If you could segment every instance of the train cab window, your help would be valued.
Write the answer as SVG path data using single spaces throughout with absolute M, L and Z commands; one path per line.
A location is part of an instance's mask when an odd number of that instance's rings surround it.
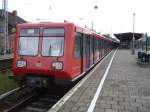
M 19 50 L 18 48 L 19 55 L 25 55 L 34 56 L 38 54 L 38 49 L 39 35 L 39 29 L 30 28 L 28 29 L 29 28 L 25 28 L 20 30 L 19 39 Z
M 74 55 L 75 58 L 80 58 L 81 56 L 81 39 L 80 41 L 81 37 L 80 33 L 76 33 L 75 40 L 75 42 Z
M 58 57 L 63 56 L 64 48 L 64 28 L 48 28 L 43 30 L 43 34 L 42 49 L 42 56 L 56 56 Z
M 44 38 L 46 36 L 47 37 L 51 36 L 49 37 L 64 37 L 64 28 L 47 28 L 43 30 L 43 34 Z
M 37 28 L 24 28 L 20 30 L 20 36 L 23 37 L 27 37 L 25 36 L 29 37 L 31 36 L 38 37 L 39 35 L 39 29 Z

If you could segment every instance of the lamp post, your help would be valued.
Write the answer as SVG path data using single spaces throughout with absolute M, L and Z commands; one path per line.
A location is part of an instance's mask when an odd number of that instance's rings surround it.
M 136 54 L 135 53 L 135 33 L 134 35 L 135 31 L 134 33 L 135 29 L 135 13 L 133 13 L 133 30 L 132 43 L 132 55 Z
M 148 50 L 148 41 L 147 32 L 146 34 L 146 54 Z
M 94 30 L 94 23 L 92 18 L 92 30 Z M 98 8 L 98 6 L 96 5 L 94 5 L 94 10 L 97 10 Z
M 94 22 L 93 24 L 93 18 L 92 20 L 92 30 L 94 30 L 93 27 Z
M 4 55 L 8 52 L 7 51 L 9 46 L 8 45 L 8 1 L 6 0 L 2 0 L 2 8 L 3 22 L 4 36 L 4 53 L 3 51 Z

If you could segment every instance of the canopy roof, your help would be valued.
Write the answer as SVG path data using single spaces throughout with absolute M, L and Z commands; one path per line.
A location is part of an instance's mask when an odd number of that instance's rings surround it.
M 116 38 L 120 40 L 121 41 L 132 41 L 133 33 L 129 32 L 127 33 L 122 33 L 114 34 Z M 142 37 L 143 33 L 134 33 L 135 40 L 137 40 Z

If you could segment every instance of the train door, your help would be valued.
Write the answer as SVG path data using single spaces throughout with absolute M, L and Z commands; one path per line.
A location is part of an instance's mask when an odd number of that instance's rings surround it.
M 81 41 L 82 37 L 82 34 L 80 33 L 75 33 L 75 41 L 74 48 L 74 52 L 73 56 L 74 54 L 73 58 L 74 56 L 73 63 L 73 71 L 74 73 L 72 74 L 76 75 L 74 77 L 82 73 L 82 53 L 81 55 L 82 51 L 82 39 Z
M 100 56 L 99 47 L 99 39 L 97 39 L 97 62 L 99 59 L 99 54 Z
M 95 37 L 93 41 L 94 41 L 94 61 L 96 64 L 97 56 L 97 41 Z
M 94 42 L 93 44 L 94 38 L 92 37 L 90 37 L 90 64 L 93 65 L 94 63 Z
M 101 46 L 101 59 L 103 56 L 103 43 L 102 39 L 100 40 Z
M 96 39 L 95 37 L 93 41 L 95 42 L 93 42 L 94 44 L 94 60 L 96 63 Z
M 81 64 L 82 62 L 82 72 L 85 71 L 86 71 L 86 35 L 83 35 L 81 41 L 82 41 L 81 46 L 82 44 L 82 51 L 81 52 L 82 60 Z
M 101 59 L 102 55 L 102 51 L 101 53 L 102 49 L 101 38 L 99 41 L 99 59 Z
M 98 45 L 98 39 L 95 38 L 96 43 L 95 41 L 95 43 L 96 47 L 95 45 L 96 49 L 95 47 L 96 51 L 96 55 L 95 53 L 96 59 L 95 57 L 95 62 L 97 62 L 99 58 L 99 54 Z
M 102 39 L 101 41 L 101 57 L 105 56 L 104 55 L 104 44 L 102 43 L 104 43 Z
M 85 49 L 86 53 L 85 51 L 86 59 L 86 68 L 89 68 L 90 66 L 90 38 L 87 36 L 86 35 L 85 42 L 86 40 L 85 44 L 86 48 Z
M 107 53 L 106 41 L 104 41 L 104 57 Z

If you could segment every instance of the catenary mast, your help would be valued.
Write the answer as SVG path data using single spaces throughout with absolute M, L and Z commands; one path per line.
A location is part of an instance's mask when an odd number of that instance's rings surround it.
M 3 27 L 4 37 L 3 35 L 4 39 L 3 41 L 4 43 L 4 54 L 6 54 L 6 52 L 9 48 L 9 44 L 8 41 L 9 43 L 8 36 L 8 1 L 6 0 L 2 0 L 2 13 L 3 23 Z

